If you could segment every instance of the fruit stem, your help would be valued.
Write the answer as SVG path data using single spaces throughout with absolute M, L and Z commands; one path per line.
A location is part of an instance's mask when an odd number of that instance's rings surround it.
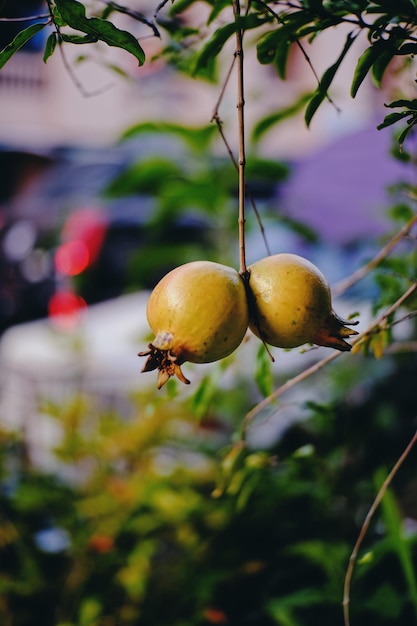
M 242 276 L 247 274 L 246 261 L 245 238 L 245 167 L 246 163 L 245 146 L 244 91 L 244 74 L 243 35 L 241 27 L 237 27 L 236 32 L 236 46 L 235 57 L 237 60 L 238 72 L 237 101 L 238 123 L 239 155 L 238 164 L 239 186 L 239 214 L 238 218 L 239 236 L 239 245 L 240 273 Z M 233 11 L 237 26 L 240 19 L 240 0 L 233 0 Z

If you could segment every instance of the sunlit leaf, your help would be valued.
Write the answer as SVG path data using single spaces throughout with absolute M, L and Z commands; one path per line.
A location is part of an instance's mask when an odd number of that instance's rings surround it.
M 389 335 L 387 331 L 382 329 L 371 336 L 371 340 L 369 346 L 373 353 L 376 359 L 380 359 L 383 357 L 386 346 L 389 344 Z
M 230 486 L 237 475 L 241 475 L 241 470 L 243 466 L 245 458 L 247 454 L 247 449 L 245 443 L 241 441 L 238 441 L 223 451 L 223 457 L 220 464 L 220 475 L 216 486 L 212 494 L 215 497 L 221 497 Z
M 86 597 L 82 602 L 79 611 L 79 620 L 80 626 L 89 626 L 94 623 L 97 623 L 97 620 L 101 614 L 102 608 L 100 601 L 94 597 Z
M 203 377 L 192 397 L 191 404 L 193 414 L 199 419 L 203 418 L 208 412 L 217 388 L 216 385 L 216 381 L 210 376 L 208 375 Z

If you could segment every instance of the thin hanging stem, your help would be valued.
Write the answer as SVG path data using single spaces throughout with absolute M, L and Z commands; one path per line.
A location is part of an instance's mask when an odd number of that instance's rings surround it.
M 239 167 L 238 162 L 227 139 L 223 129 L 223 123 L 219 113 L 219 109 L 236 62 L 236 55 L 235 55 L 230 66 L 223 84 L 220 95 L 216 103 L 211 120 L 211 121 L 216 123 L 220 136 L 223 142 L 234 167 L 238 173 L 239 171 Z M 270 247 L 266 235 L 265 229 L 253 195 L 248 185 L 245 185 L 245 191 L 247 199 L 249 200 L 255 215 L 258 225 L 265 247 L 267 254 L 270 255 L 271 253 Z
M 239 216 L 238 220 L 239 230 L 239 244 L 240 274 L 247 279 L 246 255 L 245 244 L 245 167 L 246 163 L 245 146 L 244 91 L 244 69 L 243 46 L 243 34 L 241 28 L 236 28 L 236 47 L 235 56 L 237 61 L 238 73 L 238 95 L 237 100 L 238 122 L 239 152 L 238 166 L 239 182 Z M 233 0 L 233 10 L 236 24 L 240 17 L 240 0 Z

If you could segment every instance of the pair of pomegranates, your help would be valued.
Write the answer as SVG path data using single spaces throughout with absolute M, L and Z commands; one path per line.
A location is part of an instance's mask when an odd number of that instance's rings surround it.
M 330 347 L 346 352 L 352 348 L 345 339 L 358 333 L 347 326 L 356 323 L 343 320 L 336 315 L 332 308 L 330 288 L 326 279 L 319 269 L 307 259 L 294 254 L 284 253 L 265 257 L 248 268 L 247 276 L 243 277 L 233 268 L 210 261 L 196 261 L 179 266 L 164 276 L 151 293 L 147 307 L 147 318 L 155 337 L 146 350 L 138 355 L 148 357 L 142 372 L 158 369 L 158 389 L 174 374 L 184 383 L 189 384 L 180 367 L 184 362 L 205 363 L 216 361 L 230 355 L 240 345 L 248 328 L 266 344 L 284 348 L 292 348 L 307 343 Z

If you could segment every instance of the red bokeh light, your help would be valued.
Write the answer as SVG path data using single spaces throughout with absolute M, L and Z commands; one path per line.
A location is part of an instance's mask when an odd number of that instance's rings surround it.
M 59 326 L 66 328 L 72 328 L 78 322 L 81 313 L 87 309 L 87 304 L 83 298 L 69 291 L 58 292 L 51 297 L 48 307 L 48 316 Z
M 86 244 L 80 240 L 75 240 L 62 244 L 55 253 L 55 265 L 58 272 L 70 276 L 74 276 L 81 273 L 88 267 L 90 259 L 89 251 Z
M 100 210 L 90 207 L 83 207 L 71 213 L 65 223 L 62 233 L 62 240 L 65 242 L 79 241 L 84 243 L 89 253 L 89 264 L 95 261 L 101 248 L 106 231 L 107 226 L 107 222 L 106 218 Z

